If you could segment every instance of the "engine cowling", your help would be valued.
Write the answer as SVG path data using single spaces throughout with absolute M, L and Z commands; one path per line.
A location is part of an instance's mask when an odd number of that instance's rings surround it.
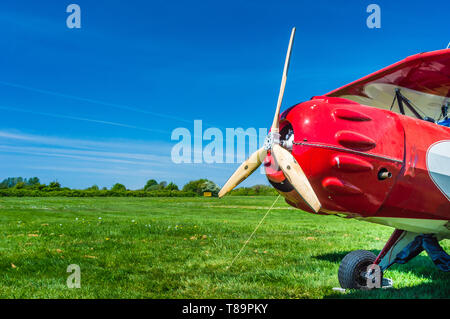
M 436 186 L 428 174 L 426 154 L 431 145 L 442 139 L 450 139 L 450 130 L 435 124 L 400 115 L 389 111 L 362 105 L 346 99 L 327 97 L 318 97 L 309 101 L 301 103 L 287 110 L 281 115 L 280 130 L 282 141 L 293 130 L 292 154 L 301 165 L 322 205 L 321 213 L 343 213 L 347 215 L 367 217 L 374 216 L 400 216 L 405 213 L 418 218 L 447 218 L 450 210 L 449 201 Z M 311 212 L 309 208 L 292 189 L 269 153 L 265 161 L 267 177 L 272 184 L 285 198 L 290 205 Z

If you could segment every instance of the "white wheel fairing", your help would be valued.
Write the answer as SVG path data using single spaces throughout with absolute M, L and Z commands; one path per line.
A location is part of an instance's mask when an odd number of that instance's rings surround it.
M 434 144 L 428 149 L 427 154 L 427 167 L 431 178 L 436 185 L 445 196 L 450 200 L 450 141 L 441 141 Z

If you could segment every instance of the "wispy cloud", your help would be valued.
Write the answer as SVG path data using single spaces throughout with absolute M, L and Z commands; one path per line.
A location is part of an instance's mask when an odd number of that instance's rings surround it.
M 135 170 L 131 171 L 127 169 L 120 169 L 114 168 L 116 169 L 94 168 L 87 167 L 79 168 L 70 166 L 28 166 L 25 168 L 30 168 L 36 170 L 41 170 L 65 172 L 89 173 L 101 175 L 112 175 L 117 176 L 115 175 L 126 176 L 141 176 L 145 175 L 149 176 L 153 176 L 161 172 L 157 170 Z
M 36 88 L 14 83 L 4 81 L 0 81 L 0 85 L 23 89 L 29 91 L 37 93 L 55 96 L 88 103 L 104 106 L 110 107 L 122 110 L 130 111 L 148 115 L 155 116 L 162 118 L 191 124 L 193 120 L 190 120 L 174 116 L 151 111 L 146 110 L 132 106 L 120 104 L 112 103 L 104 101 L 83 97 L 67 94 L 62 93 L 48 90 Z
M 159 142 L 156 146 L 151 142 L 137 142 L 132 140 L 120 142 L 110 141 L 81 140 L 69 138 L 49 137 L 37 135 L 18 133 L 14 133 L 6 131 L 0 131 L 0 149 L 4 152 L 33 154 L 45 156 L 63 156 L 94 161 L 111 160 L 124 163 L 142 165 L 148 163 L 155 164 L 170 161 L 170 145 L 165 145 L 166 154 L 157 153 L 157 154 L 139 152 L 143 149 L 152 150 L 156 149 L 161 150 L 162 146 Z
M 17 153 L 50 157 L 60 157 L 86 161 L 91 161 L 95 162 L 128 164 L 150 166 L 159 166 L 171 159 L 170 157 L 152 156 L 141 154 L 135 154 L 103 152 L 81 151 L 55 149 L 38 147 L 8 146 L 0 145 L 0 151 L 4 153 Z M 128 159 L 140 159 L 143 161 L 130 160 Z M 117 157 L 122 158 L 126 159 L 117 159 Z
M 12 131 L 0 131 L 0 137 L 5 141 L 12 141 L 15 143 L 22 143 L 26 142 L 35 143 L 42 145 L 50 145 L 54 146 L 78 149 L 98 150 L 102 149 L 106 150 L 117 149 L 130 149 L 135 150 L 136 148 L 143 149 L 148 149 L 150 144 L 146 141 L 133 140 L 133 141 L 121 139 L 107 140 L 96 140 L 82 139 L 47 136 L 37 135 L 24 133 L 16 130 Z
M 77 117 L 59 114 L 42 112 L 20 109 L 15 107 L 5 106 L 0 105 L 0 109 L 16 112 L 26 113 L 44 116 L 56 118 L 73 120 L 80 121 L 95 123 L 99 124 L 115 126 L 146 131 L 151 132 L 162 133 L 166 134 L 171 132 L 168 131 L 153 129 L 146 128 L 132 125 L 116 122 L 107 121 L 95 119 L 81 117 Z

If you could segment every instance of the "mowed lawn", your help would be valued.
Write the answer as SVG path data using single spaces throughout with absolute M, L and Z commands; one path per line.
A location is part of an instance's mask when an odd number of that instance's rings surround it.
M 450 294 L 450 274 L 438 271 L 424 252 L 406 265 L 395 265 L 384 275 L 394 280 L 394 289 L 366 291 L 352 291 L 342 294 L 331 289 L 339 286 L 337 273 L 340 261 L 348 252 L 358 249 L 366 249 L 378 253 L 393 230 L 387 227 L 331 216 L 317 216 L 292 209 L 280 199 L 232 267 L 227 268 L 276 197 L 188 198 L 0 198 L 0 298 L 448 298 Z M 67 269 L 68 264 L 78 264 L 81 270 L 81 288 L 68 288 L 66 282 L 68 276 Z M 441 243 L 448 252 L 450 245 L 448 240 Z

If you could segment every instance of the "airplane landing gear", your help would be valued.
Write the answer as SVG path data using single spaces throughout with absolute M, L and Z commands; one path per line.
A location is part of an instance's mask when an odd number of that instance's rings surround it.
M 347 289 L 389 288 L 393 286 L 392 280 L 383 277 L 383 272 L 395 263 L 404 264 L 425 250 L 438 268 L 443 271 L 450 271 L 450 257 L 439 244 L 439 238 L 432 234 L 422 234 L 396 229 L 391 236 L 377 257 L 369 251 L 362 250 L 358 250 L 348 253 L 343 259 L 340 265 L 338 275 L 339 282 L 342 288 Z
M 367 288 L 368 279 L 367 275 L 368 271 L 368 267 L 374 263 L 376 259 L 376 255 L 371 252 L 364 250 L 357 250 L 349 253 L 345 256 L 341 262 L 339 269 L 338 276 L 339 282 L 342 288 L 347 289 L 363 289 Z M 382 272 L 381 275 L 382 278 Z

